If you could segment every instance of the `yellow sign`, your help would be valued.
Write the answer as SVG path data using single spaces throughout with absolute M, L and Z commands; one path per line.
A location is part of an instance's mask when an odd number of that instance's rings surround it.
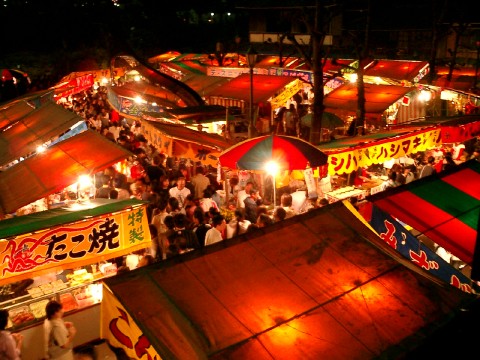
M 273 109 L 280 107 L 285 105 L 290 98 L 291 98 L 299 91 L 304 88 L 304 84 L 301 80 L 297 79 L 291 82 L 286 86 L 284 91 L 276 97 L 271 100 L 271 105 Z
M 350 150 L 343 151 L 336 153 L 328 153 L 328 157 L 329 167 L 328 171 L 330 175 L 347 173 L 347 174 L 361 167 L 367 167 L 373 164 L 377 164 L 382 163 L 393 158 L 397 158 L 414 153 L 431 149 L 441 144 L 441 129 L 435 129 L 398 137 L 382 143 L 373 143 L 370 146 L 366 145 Z
M 150 343 L 149 339 L 144 335 L 138 326 L 108 287 L 104 284 L 103 289 L 103 298 L 101 306 L 101 318 L 102 320 L 100 334 L 101 338 L 106 339 L 112 347 L 122 348 L 131 359 L 160 360 L 161 358 Z
M 54 269 L 58 270 L 78 267 L 102 261 L 150 246 L 151 239 L 145 205 L 119 213 L 101 216 L 74 223 L 61 225 L 31 234 L 25 234 L 13 239 L 0 241 L 0 266 L 2 277 L 0 281 L 0 285 L 32 277 L 32 273 L 39 275 L 50 272 Z
M 196 142 L 200 141 L 202 137 L 192 139 L 192 141 L 175 139 L 164 134 L 146 121 L 142 122 L 143 133 L 147 140 L 161 152 L 165 154 L 169 157 L 177 157 L 181 159 L 189 159 L 195 162 L 199 162 L 203 165 L 210 165 L 216 167 L 218 162 L 218 158 L 220 154 L 220 151 L 210 147 L 200 145 Z

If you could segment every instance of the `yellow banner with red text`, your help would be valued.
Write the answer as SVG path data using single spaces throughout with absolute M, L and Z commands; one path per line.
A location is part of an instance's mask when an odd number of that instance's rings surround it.
M 377 164 L 382 163 L 393 158 L 398 158 L 421 151 L 425 151 L 441 145 L 441 129 L 435 129 L 397 137 L 383 142 L 374 142 L 370 145 L 366 144 L 346 150 L 328 153 L 328 171 L 330 175 L 349 173 L 361 167 L 367 167 L 373 164 Z
M 69 224 L 64 224 L 34 233 L 24 234 L 12 239 L 0 240 L 0 266 L 2 277 L 0 281 L 0 285 L 33 277 L 32 272 L 37 276 L 50 272 L 54 270 L 69 269 L 95 263 L 123 255 L 150 245 L 151 239 L 145 205 L 114 214 L 108 214 Z
M 142 360 L 142 359 L 149 360 L 153 359 L 160 360 L 161 358 L 150 343 L 149 339 L 143 334 L 139 327 L 107 286 L 103 285 L 103 298 L 101 306 L 101 318 L 102 320 L 100 334 L 101 338 L 106 339 L 112 347 L 122 348 L 130 358 Z

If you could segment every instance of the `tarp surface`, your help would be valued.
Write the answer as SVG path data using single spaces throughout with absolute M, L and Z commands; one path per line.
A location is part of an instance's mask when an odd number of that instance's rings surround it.
M 16 102 L 10 102 L 3 105 L 0 109 L 0 129 L 3 129 L 34 110 L 35 108 L 34 106 L 25 101 L 20 101 Z
M 126 309 L 129 316 L 118 320 L 125 322 L 131 317 L 161 357 L 167 359 L 367 359 L 377 358 L 392 359 L 406 354 L 446 321 L 460 307 L 477 298 L 451 286 L 438 282 L 401 257 L 381 240 L 339 201 L 327 207 L 312 211 L 245 235 L 218 243 L 200 251 L 194 251 L 163 262 L 105 279 L 105 285 Z M 109 319 L 104 319 L 103 329 L 108 332 Z
M 414 90 L 416 87 L 406 87 L 391 85 L 384 85 L 364 84 L 366 101 L 365 106 L 366 113 L 378 114 L 382 113 L 391 105 L 400 99 L 409 92 Z M 358 106 L 357 85 L 354 83 L 346 83 L 326 95 L 324 101 L 324 105 L 327 109 L 327 111 L 332 111 L 329 109 L 347 110 L 345 111 L 355 112 Z
M 181 99 L 188 106 L 199 106 L 204 104 L 204 102 L 198 94 L 192 89 L 180 81 L 165 74 L 159 72 L 147 64 L 143 63 L 131 56 L 127 55 L 121 55 L 116 57 L 112 60 L 112 64 L 119 63 L 123 63 L 128 65 L 131 70 L 136 70 L 151 83 L 158 87 L 166 89 L 174 94 Z
M 256 103 L 267 101 L 269 98 L 273 97 L 288 84 L 296 80 L 296 78 L 267 75 L 257 75 L 253 74 L 253 102 Z M 250 101 L 250 74 L 243 74 L 218 87 L 210 92 L 209 97 L 218 97 L 242 100 L 248 102 Z
M 369 67 L 365 70 L 364 75 L 374 77 L 386 78 L 398 80 L 405 80 L 409 82 L 416 82 L 427 73 L 426 69 L 428 69 L 429 63 L 426 61 L 417 61 L 395 60 L 376 60 L 374 65 Z
M 422 233 L 466 263 L 472 265 L 474 257 L 476 243 L 478 239 L 478 231 L 480 211 L 480 163 L 474 160 L 470 160 L 451 172 L 442 173 L 438 176 L 432 176 L 417 180 L 407 185 L 380 193 L 368 198 L 379 208 Z
M 230 82 L 231 78 L 217 76 L 199 75 L 193 75 L 184 80 L 184 83 L 193 89 L 199 94 L 204 97 L 209 95 L 211 91 L 224 84 Z
M 133 154 L 95 131 L 87 130 L 79 134 L 69 138 L 50 147 L 43 153 L 32 156 L 0 173 L 0 209 L 5 215 L 14 212 L 21 207 L 36 201 L 77 182 L 79 176 L 83 174 L 92 174 L 118 162 Z
M 13 161 L 23 156 L 29 155 L 35 151 L 37 147 L 61 135 L 70 129 L 75 124 L 85 120 L 73 112 L 65 109 L 63 107 L 52 102 L 47 102 L 37 109 L 24 116 L 17 121 L 10 127 L 0 133 L 0 147 L 2 151 L 0 154 L 0 165 L 4 165 Z
M 161 133 L 173 139 L 189 142 L 222 151 L 231 146 L 231 144 L 222 136 L 190 129 L 183 125 L 167 124 L 160 122 L 146 120 L 149 126 L 151 126 Z

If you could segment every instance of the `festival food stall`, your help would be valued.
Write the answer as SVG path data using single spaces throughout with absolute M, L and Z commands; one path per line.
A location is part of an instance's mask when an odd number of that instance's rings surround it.
M 260 75 L 255 73 L 253 76 L 253 85 L 251 84 L 249 74 L 243 74 L 239 75 L 230 81 L 213 89 L 207 96 L 207 102 L 211 105 L 221 105 L 228 108 L 233 107 L 238 107 L 244 113 L 249 102 L 250 86 L 252 85 L 253 95 L 253 105 L 256 109 L 255 122 L 259 133 L 267 133 L 273 122 L 273 111 L 277 108 L 285 105 L 287 101 L 295 94 L 304 87 L 304 82 L 297 78 L 290 76 Z
M 99 308 L 102 297 L 102 288 L 101 281 L 105 278 L 116 274 L 117 266 L 113 259 L 150 246 L 151 241 L 146 213 L 146 203 L 138 200 L 119 200 L 98 199 L 85 202 L 74 202 L 65 207 L 13 218 L 0 221 L 0 266 L 2 276 L 0 280 L 0 307 L 10 311 L 10 326 L 9 330 L 22 333 L 25 338 L 24 344 L 29 344 L 21 351 L 24 359 L 39 359 L 39 349 L 43 349 L 43 321 L 45 317 L 45 304 L 53 298 L 63 304 L 67 319 L 74 321 L 77 328 L 81 330 L 75 340 L 75 344 L 82 344 L 99 338 Z
M 324 143 L 318 146 L 318 148 L 329 155 L 329 166 L 328 171 L 330 175 L 341 174 L 348 174 L 356 170 L 360 167 L 365 167 L 375 164 L 379 164 L 393 158 L 399 158 L 404 156 L 433 148 L 441 143 L 441 129 L 437 126 L 425 126 L 397 128 L 391 131 L 380 132 L 358 137 L 349 137 Z
M 436 176 L 427 177 L 395 189 L 371 196 L 367 199 L 373 203 L 373 211 L 371 221 L 372 225 L 392 247 L 407 255 L 426 269 L 441 270 L 445 271 L 445 267 L 434 266 L 426 248 L 430 244 L 430 252 L 438 250 L 438 245 L 450 253 L 450 261 L 452 266 L 451 254 L 468 266 L 462 267 L 463 273 L 471 268 L 471 273 L 465 273 L 470 279 L 480 280 L 480 258 L 478 242 L 480 194 L 479 190 L 480 176 L 480 163 L 474 160 L 470 160 L 449 171 L 443 172 Z M 416 231 L 416 236 L 430 239 L 430 242 L 424 241 L 420 242 L 418 238 L 408 239 L 409 231 L 405 230 L 406 226 Z M 460 285 L 465 282 L 458 274 L 456 278 L 452 278 L 448 281 Z
M 47 197 L 52 194 L 76 183 L 81 175 L 91 175 L 127 158 L 133 154 L 131 152 L 114 143 L 94 130 L 86 130 L 80 133 L 49 145 L 44 152 L 35 154 L 0 172 L 0 214 L 4 216 L 14 213 L 20 208 L 37 200 Z M 19 186 L 19 179 L 28 179 L 28 186 Z
M 149 143 L 156 147 L 159 151 L 171 157 L 175 157 L 181 159 L 188 159 L 192 162 L 198 162 L 204 165 L 210 165 L 216 168 L 217 164 L 217 159 L 220 153 L 232 145 L 222 136 L 194 130 L 188 128 L 182 125 L 166 124 L 162 122 L 143 120 L 141 121 L 142 132 Z
M 3 167 L 10 165 L 22 157 L 26 157 L 37 151 L 38 147 L 43 145 L 48 144 L 59 136 L 68 132 L 73 128 L 85 123 L 84 119 L 73 112 L 69 111 L 50 101 L 46 101 L 37 108 L 25 114 L 15 121 L 8 123 L 0 134 L 0 142 L 2 149 L 0 156 L 0 166 Z M 24 105 L 24 102 L 19 103 Z

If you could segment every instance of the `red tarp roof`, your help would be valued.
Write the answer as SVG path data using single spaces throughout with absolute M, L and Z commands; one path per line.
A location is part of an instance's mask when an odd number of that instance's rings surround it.
M 166 124 L 162 122 L 151 121 L 146 119 L 142 121 L 147 121 L 149 125 L 153 126 L 160 132 L 171 138 L 184 141 L 193 143 L 218 150 L 222 151 L 226 149 L 232 145 L 222 136 L 216 134 L 212 134 L 204 132 L 191 129 L 183 125 L 170 124 Z
M 199 75 L 192 75 L 184 80 L 184 83 L 190 87 L 203 97 L 210 95 L 210 93 L 218 87 L 229 82 L 231 78 L 215 76 Z
M 94 85 L 94 74 L 86 72 L 73 72 L 66 76 L 61 79 L 58 84 L 52 87 L 55 91 L 55 96 L 57 99 L 63 97 L 67 97 L 81 92 L 86 90 L 90 88 Z
M 114 58 L 112 65 L 119 63 L 127 64 L 129 66 L 129 70 L 136 70 L 142 76 L 146 78 L 149 82 L 155 86 L 166 89 L 174 94 L 184 102 L 188 106 L 199 106 L 204 104 L 204 102 L 196 92 L 180 81 L 158 71 L 147 65 L 142 63 L 133 57 L 131 56 L 121 55 Z
M 477 241 L 480 212 L 480 163 L 474 160 L 470 160 L 451 172 L 424 178 L 398 188 L 383 192 L 370 198 L 374 205 L 389 214 L 412 227 L 429 238 L 466 263 L 472 265 Z
M 306 63 L 302 58 L 295 57 L 283 56 L 282 59 L 283 65 L 281 68 L 286 69 L 309 70 L 311 70 Z M 280 57 L 278 56 L 259 56 L 255 64 L 255 68 L 268 68 L 275 67 L 280 68 Z
M 257 75 L 253 74 L 253 103 L 265 102 L 270 98 L 277 95 L 279 91 L 283 89 L 288 84 L 296 80 L 294 77 L 289 77 L 266 75 Z M 250 101 L 250 74 L 243 74 L 220 86 L 210 92 L 209 97 L 217 97 L 242 100 L 248 102 Z
M 443 88 L 455 89 L 456 90 L 468 91 L 472 89 L 474 85 L 475 80 L 475 76 L 463 75 L 453 75 L 449 82 L 446 75 L 439 75 L 432 83 L 432 85 Z
M 32 156 L 0 173 L 0 209 L 5 215 L 14 212 L 21 207 L 36 201 L 77 182 L 79 176 L 83 174 L 92 174 L 118 162 L 133 154 L 95 131 L 87 130 L 82 133 L 69 138 L 50 147 L 43 153 Z
M 4 129 L 21 118 L 34 110 L 36 108 L 24 100 L 19 102 L 14 102 L 6 104 L 0 109 L 0 130 Z
M 3 150 L 0 154 L 0 165 L 4 165 L 13 161 L 23 156 L 29 155 L 35 151 L 37 147 L 59 136 L 70 129 L 73 125 L 85 120 L 73 112 L 65 109 L 63 107 L 52 102 L 47 102 L 39 108 L 29 113 L 18 120 L 10 127 L 0 133 L 0 146 Z
M 426 61 L 415 61 L 393 60 L 376 60 L 374 65 L 367 68 L 364 73 L 365 76 L 370 76 L 374 77 L 387 78 L 398 80 L 405 80 L 410 82 L 414 82 L 415 77 L 419 75 L 422 70 L 425 76 L 426 70 L 430 64 Z
M 332 73 L 332 74 L 340 72 L 346 66 L 348 66 L 352 64 L 355 60 L 347 59 L 337 59 L 335 64 L 332 63 L 332 59 L 327 59 L 324 64 L 323 71 L 325 73 Z
M 386 85 L 364 84 L 366 101 L 365 108 L 367 113 L 378 114 L 382 113 L 391 105 L 403 97 L 409 92 L 415 90 L 415 87 L 406 87 L 391 85 Z M 338 114 L 338 111 L 332 111 L 329 109 L 338 110 L 343 110 L 352 112 L 356 112 L 358 106 L 357 85 L 354 83 L 346 83 L 329 93 L 324 100 L 324 105 L 327 109 L 327 110 Z
M 196 359 L 365 359 L 377 358 L 394 359 L 406 354 L 442 326 L 444 321 L 463 305 L 477 298 L 447 284 L 442 284 L 402 257 L 381 240 L 340 202 L 327 207 L 312 211 L 245 235 L 215 244 L 202 251 L 194 251 L 160 263 L 105 279 L 105 286 L 109 288 L 139 326 L 161 358 Z

